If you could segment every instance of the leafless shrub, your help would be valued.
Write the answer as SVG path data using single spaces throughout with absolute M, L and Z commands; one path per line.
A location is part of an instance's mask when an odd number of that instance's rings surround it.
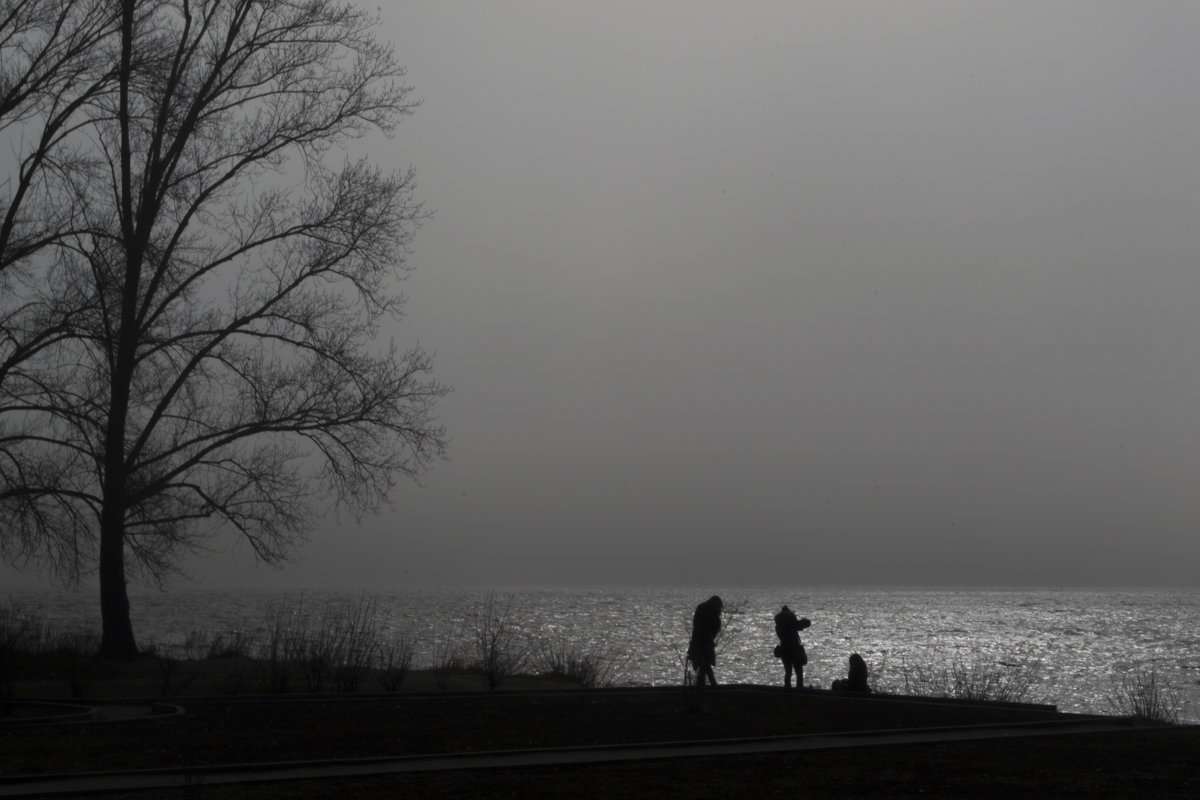
M 265 640 L 260 644 L 256 657 L 259 666 L 261 687 L 264 691 L 274 693 L 288 693 L 293 685 L 303 647 L 305 620 L 300 610 L 289 610 L 286 599 L 268 609 L 265 624 Z
M 100 660 L 100 639 L 97 634 L 90 632 L 64 632 L 56 636 L 51 654 L 57 670 L 66 679 L 68 692 L 72 698 L 84 698 L 88 696 L 93 682 L 99 670 Z
M 902 693 L 915 696 L 938 697 L 1000 702 L 1022 702 L 1026 700 L 1040 670 L 1041 662 L 1024 660 L 1008 662 L 997 662 L 980 658 L 970 663 L 959 660 L 939 665 L 903 663 L 901 670 Z M 884 682 L 879 674 L 876 679 L 877 685 Z
M 385 691 L 393 693 L 399 691 L 410 669 L 414 653 L 413 643 L 407 635 L 401 634 L 381 646 L 379 654 L 378 680 Z
M 322 625 L 314 629 L 309 628 L 307 619 L 295 643 L 295 648 L 292 654 L 296 658 L 295 671 L 303 677 L 307 691 L 317 693 L 322 691 L 326 680 L 332 673 L 335 643 L 330 629 Z
M 610 656 L 593 648 L 590 649 L 578 643 L 565 641 L 560 639 L 541 642 L 533 658 L 536 671 L 540 674 L 547 674 L 568 679 L 586 688 L 606 688 L 612 686 L 618 673 L 618 663 Z
M 203 657 L 207 659 L 228 659 L 249 657 L 257 648 L 257 644 L 252 634 L 244 628 L 237 628 L 227 632 L 217 634 L 208 643 Z
M 1026 700 L 1041 668 L 1040 661 L 987 662 L 981 660 L 968 667 L 960 663 L 955 667 L 955 696 L 965 699 L 1017 703 Z
M 183 659 L 173 657 L 167 652 L 167 648 L 152 641 L 150 645 L 143 651 L 142 658 L 152 661 L 156 667 L 160 677 L 159 692 L 160 697 L 167 697 L 182 690 L 194 675 L 186 669 Z
M 202 652 L 204 660 L 221 662 L 217 686 L 222 693 L 232 695 L 241 694 L 251 682 L 258 667 L 252 655 L 260 651 L 260 646 L 253 634 L 243 627 L 238 627 L 229 631 L 217 634 L 197 648 L 197 653 Z
M 382 638 L 375 599 L 363 596 L 356 603 L 332 615 L 335 632 L 331 651 L 332 677 L 335 687 L 342 692 L 354 692 L 375 664 L 379 652 L 382 647 Z
M 18 662 L 26 646 L 30 628 L 30 619 L 12 606 L 0 607 L 0 714 L 7 714 L 10 708 L 13 692 L 12 685 L 19 670 Z
M 286 609 L 286 601 L 269 612 L 266 626 L 266 641 L 259 651 L 259 659 L 262 663 L 264 688 L 272 692 L 288 692 L 297 677 L 303 680 L 305 689 L 310 692 L 322 692 L 328 685 L 341 692 L 354 692 L 374 665 L 382 640 L 376 602 L 364 596 L 354 603 L 342 607 L 329 602 L 315 615 L 305 611 L 302 600 L 291 610 Z
M 1109 698 L 1110 706 L 1116 714 L 1142 720 L 1178 725 L 1181 700 L 1178 692 L 1161 681 L 1156 669 L 1152 666 L 1148 669 L 1138 669 L 1113 677 L 1114 691 Z
M 151 640 L 150 644 L 142 652 L 142 658 L 153 662 L 158 670 L 158 697 L 170 697 L 170 689 L 174 684 L 175 678 L 181 671 L 180 659 L 171 657 L 164 650 L 160 644 Z
M 517 673 L 526 666 L 531 656 L 531 647 L 513 620 L 513 599 L 509 597 L 502 600 L 490 593 L 483 602 L 476 605 L 473 614 L 474 639 L 479 666 L 487 688 L 494 690 L 507 678 Z
M 656 632 L 653 638 L 658 646 L 652 649 L 656 652 L 671 652 L 672 658 L 666 666 L 669 670 L 679 669 L 681 674 L 681 685 L 687 687 L 691 685 L 693 681 L 688 654 L 688 645 L 690 634 L 690 616 L 682 628 L 682 636 L 665 632 Z
M 175 648 L 180 658 L 193 661 L 201 660 L 207 656 L 214 637 L 205 630 L 197 629 L 192 629 L 186 635 L 182 643 Z
M 86 697 L 99 670 L 99 637 L 93 632 L 75 631 L 65 632 L 57 630 L 14 605 L 0 607 L 0 709 L 6 709 L 12 698 L 14 681 L 25 677 L 60 676 L 66 681 L 66 688 L 70 696 L 78 698 Z
M 433 642 L 430 667 L 435 684 L 439 690 L 444 691 L 449 688 L 450 679 L 452 675 L 464 669 L 464 664 L 459 648 L 460 635 L 446 633 L 436 637 Z
M 722 625 L 715 640 L 718 651 L 723 647 L 729 647 L 745 636 L 748 625 L 746 611 L 749 602 L 743 597 L 733 597 L 724 600 L 721 617 Z

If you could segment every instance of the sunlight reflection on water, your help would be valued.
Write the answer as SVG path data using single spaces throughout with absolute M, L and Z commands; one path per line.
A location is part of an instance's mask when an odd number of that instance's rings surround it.
M 782 682 L 782 669 L 772 653 L 775 643 L 773 616 L 784 602 L 814 623 L 802 636 L 811 662 L 805 670 L 805 683 L 825 687 L 845 673 L 848 654 L 859 652 L 870 666 L 873 686 L 903 692 L 906 672 L 955 664 L 994 666 L 1040 663 L 1026 701 L 1055 703 L 1063 711 L 1111 713 L 1116 675 L 1129 670 L 1154 668 L 1161 683 L 1178 695 L 1181 719 L 1200 722 L 1200 590 L 961 590 L 799 589 L 757 587 L 717 590 L 726 600 L 725 630 L 718 649 L 717 677 L 721 682 L 774 684 Z M 227 592 L 185 589 L 163 593 L 137 593 L 132 600 L 134 625 L 143 645 L 178 646 L 191 631 L 260 633 L 268 608 L 282 604 L 317 614 L 328 603 L 356 603 L 371 598 L 390 633 L 405 633 L 415 642 L 417 666 L 429 664 L 438 641 L 458 641 L 465 651 L 473 644 L 472 621 L 488 596 L 529 637 L 573 642 L 617 660 L 619 684 L 664 685 L 681 681 L 692 609 L 712 590 L 679 588 L 599 587 L 593 588 L 440 589 L 361 593 L 357 591 Z M 97 626 L 95 596 L 67 592 L 26 592 L 9 598 L 59 627 Z

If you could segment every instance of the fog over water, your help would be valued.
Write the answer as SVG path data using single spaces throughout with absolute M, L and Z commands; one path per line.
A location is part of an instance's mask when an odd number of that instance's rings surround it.
M 256 568 L 249 548 L 221 538 L 217 551 L 186 566 L 203 587 L 575 584 L 1081 586 L 1195 586 L 1200 568 L 1200 163 L 1199 4 L 1111 2 L 564 2 L 386 3 L 379 33 L 394 43 L 422 105 L 392 140 L 364 143 L 385 167 L 416 167 L 420 197 L 436 215 L 416 234 L 407 318 L 384 334 L 434 352 L 436 376 L 456 389 L 440 406 L 452 453 L 418 485 L 399 486 L 393 508 L 360 524 L 330 514 L 284 571 Z M 42 580 L 3 571 L 10 586 Z

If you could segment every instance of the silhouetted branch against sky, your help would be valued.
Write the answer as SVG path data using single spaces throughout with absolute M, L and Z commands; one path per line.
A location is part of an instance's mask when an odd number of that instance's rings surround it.
M 76 442 L 64 442 L 44 425 L 42 416 L 51 403 L 72 404 L 80 398 L 46 383 L 40 364 L 73 335 L 72 329 L 90 302 L 73 287 L 47 285 L 50 267 L 81 226 L 79 188 L 93 176 L 94 161 L 81 148 L 81 128 L 89 123 L 91 104 L 115 88 L 114 49 L 120 15 L 116 5 L 98 0 L 10 0 L 0 5 L 0 133 L 5 143 L 0 176 L 0 520 L 9 515 L 23 521 L 0 534 L 0 553 L 7 561 L 48 563 L 56 573 L 76 578 L 80 570 L 78 529 L 94 524 L 92 494 L 78 487 L 73 477 L 87 468 L 88 452 Z M 64 425 L 78 425 L 86 409 L 64 415 Z
M 370 132 L 389 133 L 416 106 L 391 47 L 373 37 L 374 17 L 337 2 L 211 2 L 125 3 L 118 35 L 120 56 L 112 88 L 87 99 L 76 145 L 95 169 L 74 182 L 73 233 L 21 268 L 27 275 L 5 307 L 12 327 L 32 330 L 61 297 L 72 300 L 65 333 L 23 362 L 23 380 L 6 381 L 0 415 L 8 430 L 4 493 L 19 487 L 20 465 L 44 462 L 57 483 L 45 485 L 44 503 L 4 504 L 18 531 L 5 545 L 11 558 L 44 553 L 49 521 L 69 528 L 75 563 L 94 561 L 98 542 L 101 584 L 107 580 L 106 540 L 157 578 L 165 575 L 216 526 L 238 531 L 265 561 L 280 562 L 332 501 L 359 513 L 378 509 L 399 475 L 417 476 L 442 455 L 447 441 L 432 407 L 448 389 L 430 378 L 430 359 L 420 350 L 378 344 L 379 322 L 401 313 L 399 288 L 414 228 L 427 215 L 413 197 L 414 177 L 410 168 L 390 172 L 345 154 L 349 142 Z M 80 502 L 94 513 L 74 512 Z

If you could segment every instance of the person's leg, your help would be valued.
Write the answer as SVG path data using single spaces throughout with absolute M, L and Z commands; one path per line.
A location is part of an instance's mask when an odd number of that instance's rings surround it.
M 790 690 L 791 686 L 793 667 L 791 661 L 785 658 L 783 662 L 785 670 L 785 688 Z

